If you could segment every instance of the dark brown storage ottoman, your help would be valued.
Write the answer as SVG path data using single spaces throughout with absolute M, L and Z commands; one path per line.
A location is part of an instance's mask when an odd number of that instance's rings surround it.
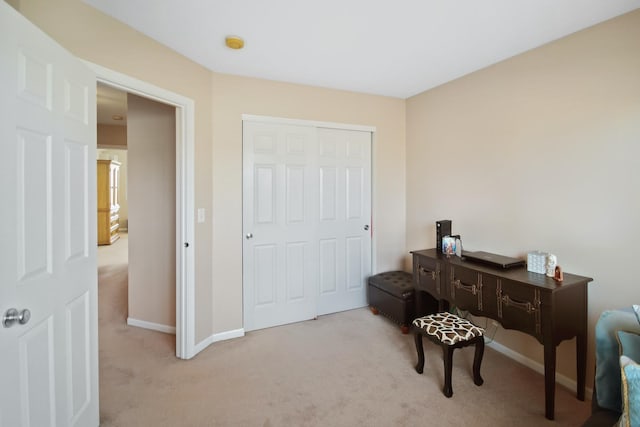
M 415 305 L 414 296 L 413 278 L 412 274 L 402 271 L 394 271 L 377 274 L 368 278 L 368 302 L 372 312 L 375 314 L 381 313 L 395 322 L 399 324 L 403 333 L 408 333 L 410 325 L 414 318 Z

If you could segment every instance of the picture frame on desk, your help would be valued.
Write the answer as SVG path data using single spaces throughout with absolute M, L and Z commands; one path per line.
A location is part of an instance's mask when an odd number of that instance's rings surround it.
M 444 236 L 442 239 L 442 253 L 448 255 L 455 255 L 456 253 L 456 238 L 451 236 Z

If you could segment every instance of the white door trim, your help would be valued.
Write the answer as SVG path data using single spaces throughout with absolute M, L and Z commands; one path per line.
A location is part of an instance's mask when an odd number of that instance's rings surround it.
M 99 65 L 86 61 L 82 61 L 95 72 L 98 81 L 137 95 L 176 107 L 176 331 L 176 357 L 188 360 L 197 354 L 195 343 L 195 272 L 194 252 L 195 248 L 193 215 L 194 209 L 194 148 L 195 122 L 194 100 Z
M 376 133 L 376 126 L 370 126 L 339 123 L 309 120 L 284 118 L 268 116 L 242 114 L 242 121 L 249 121 L 267 123 L 273 123 L 291 125 L 325 128 L 349 130 L 355 130 Z

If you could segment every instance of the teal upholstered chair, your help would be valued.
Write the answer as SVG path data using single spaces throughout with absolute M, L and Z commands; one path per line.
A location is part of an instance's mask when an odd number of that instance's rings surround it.
M 596 366 L 591 417 L 585 422 L 584 426 L 611 425 L 617 422 L 623 412 L 629 417 L 629 411 L 634 409 L 632 405 L 624 405 L 625 397 L 627 402 L 630 395 L 624 396 L 623 389 L 624 370 L 621 370 L 620 360 L 623 355 L 636 362 L 640 362 L 640 307 L 634 306 L 626 309 L 608 310 L 602 313 L 595 328 Z M 633 395 L 631 400 L 640 401 L 640 396 Z M 631 385 L 640 386 L 634 379 Z M 640 413 L 634 415 L 640 418 Z

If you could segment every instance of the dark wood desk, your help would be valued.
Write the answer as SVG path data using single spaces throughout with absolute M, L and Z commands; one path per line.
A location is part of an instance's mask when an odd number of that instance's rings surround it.
M 585 399 L 585 387 L 587 344 L 587 318 L 588 301 L 587 284 L 592 278 L 565 273 L 563 282 L 559 283 L 543 274 L 528 272 L 525 267 L 510 269 L 498 269 L 465 261 L 455 256 L 447 257 L 433 249 L 412 251 L 415 290 L 427 292 L 440 301 L 440 310 L 444 309 L 447 303 L 478 316 L 491 318 L 497 321 L 506 329 L 514 329 L 535 337 L 544 347 L 545 397 L 545 417 L 554 420 L 555 379 L 556 373 L 556 347 L 562 341 L 576 337 L 577 399 Z M 416 292 L 416 305 L 421 305 L 421 292 Z

